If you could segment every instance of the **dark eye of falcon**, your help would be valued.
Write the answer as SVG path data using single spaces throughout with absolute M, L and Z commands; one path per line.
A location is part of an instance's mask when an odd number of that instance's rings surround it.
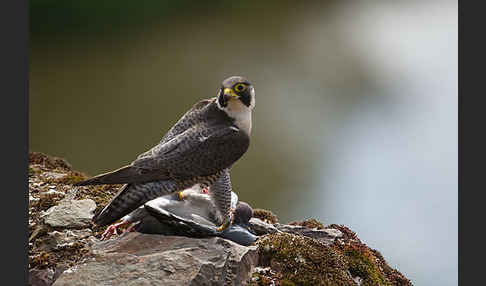
M 239 93 L 243 92 L 246 88 L 246 85 L 242 83 L 239 83 L 234 86 L 234 90 Z

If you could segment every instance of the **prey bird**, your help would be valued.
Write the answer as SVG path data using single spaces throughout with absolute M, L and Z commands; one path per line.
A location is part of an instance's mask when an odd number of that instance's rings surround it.
M 133 231 L 150 234 L 175 235 L 181 236 L 202 238 L 216 236 L 231 240 L 242 245 L 250 245 L 258 238 L 249 226 L 249 222 L 253 215 L 253 208 L 248 204 L 238 200 L 238 196 L 235 192 L 231 192 L 231 206 L 234 215 L 233 224 L 222 232 L 217 231 L 217 226 L 221 224 L 220 219 L 219 210 L 215 207 L 215 203 L 207 193 L 212 191 L 195 184 L 193 187 L 183 190 L 184 201 L 180 199 L 177 193 L 168 194 L 157 198 L 146 203 L 122 218 L 120 222 L 112 225 L 106 229 L 101 238 L 101 240 L 109 239 L 112 235 L 118 235 L 118 227 L 127 226 L 123 233 Z
M 124 184 L 116 196 L 98 213 L 93 218 L 93 222 L 100 226 L 110 225 L 147 202 L 161 196 L 177 192 L 180 199 L 184 199 L 183 190 L 199 183 L 203 188 L 212 186 L 210 194 L 214 200 L 219 212 L 223 217 L 221 226 L 216 229 L 221 232 L 232 224 L 233 216 L 231 208 L 231 186 L 229 173 L 232 166 L 247 150 L 249 146 L 252 123 L 251 118 L 253 109 L 255 105 L 255 91 L 253 86 L 246 78 L 239 76 L 232 76 L 223 81 L 216 97 L 203 100 L 197 103 L 181 117 L 177 123 L 166 133 L 158 144 L 149 150 L 141 154 L 130 164 L 113 171 L 98 175 L 74 185 L 78 186 L 108 184 Z

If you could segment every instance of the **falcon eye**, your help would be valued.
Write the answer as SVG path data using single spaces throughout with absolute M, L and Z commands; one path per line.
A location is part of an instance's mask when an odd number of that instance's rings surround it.
M 246 85 L 242 83 L 239 83 L 234 86 L 234 90 L 237 92 L 242 92 L 246 89 Z

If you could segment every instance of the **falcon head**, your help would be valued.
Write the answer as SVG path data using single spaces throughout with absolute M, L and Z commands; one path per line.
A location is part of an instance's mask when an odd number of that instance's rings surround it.
M 251 131 L 251 112 L 255 105 L 255 92 L 253 86 L 246 78 L 239 76 L 232 76 L 223 81 L 217 97 L 217 106 L 226 113 L 229 117 L 233 119 L 237 127 L 245 132 L 249 135 Z
M 239 76 L 233 76 L 224 80 L 218 93 L 218 107 L 223 110 L 253 109 L 255 105 L 255 93 L 254 89 L 252 85 L 246 78 Z

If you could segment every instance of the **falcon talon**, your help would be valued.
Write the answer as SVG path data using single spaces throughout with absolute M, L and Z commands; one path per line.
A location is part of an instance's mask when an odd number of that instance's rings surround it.
M 228 228 L 232 226 L 233 222 L 233 216 L 231 212 L 229 213 L 231 214 L 226 217 L 225 218 L 221 226 L 219 226 L 216 230 L 219 232 L 221 232 Z
M 219 232 L 221 232 L 229 228 L 229 226 L 230 228 L 232 224 L 231 220 L 230 222 L 226 223 L 223 224 L 216 229 Z

